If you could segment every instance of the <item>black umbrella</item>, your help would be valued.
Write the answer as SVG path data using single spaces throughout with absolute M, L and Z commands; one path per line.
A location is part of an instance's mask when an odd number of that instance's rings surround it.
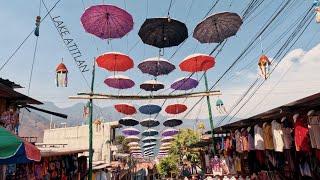
M 123 117 L 125 118 L 121 118 L 119 121 L 119 124 L 126 126 L 134 126 L 140 123 L 135 119 L 131 117 Z
M 238 14 L 229 12 L 222 12 L 224 13 L 219 13 L 212 15 L 208 17 L 197 25 L 194 31 L 193 36 L 197 40 L 202 43 L 219 43 L 232 36 L 236 35 L 236 34 L 243 22 L 241 18 Z
M 150 80 L 146 81 L 140 85 L 140 88 L 145 90 L 146 91 L 157 91 L 161 89 L 164 89 L 164 84 L 158 81 L 154 80 Z
M 163 123 L 164 126 L 167 127 L 173 127 L 181 125 L 183 123 L 182 120 L 174 118 L 170 118 L 168 119 L 164 122 Z
M 168 47 L 177 46 L 185 40 L 188 36 L 188 32 L 187 28 L 185 24 L 177 20 L 166 17 L 164 18 L 154 18 L 146 19 L 146 20 L 141 27 L 138 33 L 138 34 L 144 43 L 153 46 L 160 48 L 164 48 Z

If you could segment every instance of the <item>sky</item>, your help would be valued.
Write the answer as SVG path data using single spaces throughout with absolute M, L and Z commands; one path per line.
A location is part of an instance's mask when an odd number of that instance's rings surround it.
M 135 68 L 124 73 L 135 81 L 136 85 L 133 89 L 120 91 L 107 87 L 103 82 L 105 78 L 113 74 L 97 67 L 94 92 L 114 94 L 137 94 L 140 90 L 138 85 L 152 77 L 141 73 L 137 66 L 144 59 L 158 55 L 158 49 L 145 44 L 140 39 L 137 32 L 146 18 L 167 16 L 170 0 L 138 0 L 104 1 L 104 3 L 116 5 L 128 11 L 134 18 L 134 29 L 124 38 L 109 41 L 102 40 L 85 32 L 80 22 L 80 18 L 86 7 L 103 3 L 102 1 L 92 0 L 80 0 L 72 1 L 62 0 L 52 12 L 52 16 L 60 16 L 78 45 L 88 65 L 91 65 L 94 58 L 105 52 L 116 51 L 128 54 L 134 59 Z M 318 92 L 320 87 L 318 71 L 320 67 L 319 25 L 313 20 L 310 25 L 296 44 L 279 65 L 272 75 L 249 102 L 236 116 L 241 118 L 245 118 L 292 101 Z M 61 107 L 69 106 L 80 101 L 68 100 L 69 96 L 75 95 L 79 92 L 88 92 L 88 87 L 59 36 L 52 22 L 48 16 L 40 26 L 40 34 L 29 95 L 42 101 L 50 101 Z M 272 48 L 267 54 L 271 59 L 284 41 L 276 38 L 287 29 L 313 2 L 309 1 L 296 1 L 277 21 L 272 32 L 266 36 L 262 36 L 257 44 L 250 53 L 237 64 L 220 82 L 215 90 L 220 90 L 223 95 L 219 96 L 223 101 L 228 111 L 258 75 L 258 58 L 261 54 L 261 49 Z M 23 4 L 21 0 L 4 1 L 0 2 L 0 62 L 1 66 L 15 49 L 35 26 L 35 18 L 38 14 L 39 8 L 39 1 L 29 1 Z M 230 38 L 216 60 L 216 64 L 214 68 L 208 71 L 209 86 L 213 85 L 216 81 L 241 52 L 258 31 L 266 22 L 282 1 L 266 0 L 243 24 L 236 36 Z M 21 92 L 27 94 L 28 85 L 31 69 L 32 60 L 36 38 L 32 35 L 0 73 L 1 78 L 7 78 L 25 87 Z M 213 4 L 213 0 L 173 0 L 169 17 L 183 21 L 187 26 L 190 35 L 196 24 L 200 22 Z M 163 82 L 168 88 L 174 80 L 190 74 L 179 71 L 178 65 L 185 57 L 193 53 L 209 53 L 217 44 L 200 44 L 191 35 L 186 42 L 170 60 L 178 68 L 168 76 L 159 77 L 159 81 Z M 242 14 L 242 10 L 248 5 L 249 0 L 223 0 L 217 4 L 210 14 L 226 11 Z M 55 68 L 63 59 L 69 70 L 69 86 L 65 88 L 57 88 L 55 84 Z M 186 117 L 190 119 L 206 119 L 208 114 L 205 100 L 203 101 Z M 198 98 L 182 100 L 170 100 L 165 104 L 180 102 L 185 102 L 190 108 Z M 163 57 L 169 59 L 177 47 L 166 48 Z M 97 101 L 98 106 L 111 106 L 119 101 Z M 215 121 L 218 121 L 221 116 L 214 107 L 213 112 Z M 205 89 L 203 80 L 194 91 L 201 91 Z M 43 0 L 48 7 L 52 7 L 55 1 Z M 41 5 L 40 11 L 42 18 L 47 11 Z M 92 73 L 86 71 L 85 76 L 89 81 Z M 211 102 L 214 106 L 218 97 L 211 97 Z M 202 74 L 196 74 L 194 78 L 199 79 Z M 151 101 L 160 105 L 163 101 Z M 134 102 L 138 104 L 147 102 Z M 145 91 L 140 94 L 147 94 Z

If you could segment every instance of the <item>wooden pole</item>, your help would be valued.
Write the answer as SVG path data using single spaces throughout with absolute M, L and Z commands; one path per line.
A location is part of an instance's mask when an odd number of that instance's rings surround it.
M 92 170 L 93 152 L 93 143 L 92 145 L 93 137 L 92 127 L 93 115 L 93 101 L 92 96 L 89 100 L 89 170 L 88 179 L 91 180 L 92 180 Z M 92 95 L 94 91 L 94 87 L 95 71 L 95 57 L 94 59 L 92 73 L 91 90 Z
M 209 117 L 210 124 L 211 128 L 212 140 L 212 152 L 214 156 L 215 154 L 214 138 L 214 127 L 213 122 L 212 111 L 211 107 L 210 98 L 209 96 L 206 96 L 208 109 Z M 205 87 L 207 92 L 209 91 L 208 84 L 207 75 L 205 71 L 204 73 Z

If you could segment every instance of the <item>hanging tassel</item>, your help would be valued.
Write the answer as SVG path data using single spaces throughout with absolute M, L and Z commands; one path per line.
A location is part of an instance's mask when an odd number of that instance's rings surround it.
M 39 35 L 39 28 L 41 20 L 41 18 L 42 17 L 38 16 L 36 18 L 36 24 L 35 22 L 36 27 L 34 33 L 34 35 L 38 37 Z

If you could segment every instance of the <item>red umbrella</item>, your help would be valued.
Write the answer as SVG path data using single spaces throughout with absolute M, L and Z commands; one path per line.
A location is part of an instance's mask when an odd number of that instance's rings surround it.
M 184 59 L 180 64 L 179 66 L 182 71 L 193 72 L 206 71 L 211 68 L 214 67 L 215 63 L 215 59 L 212 56 L 204 54 L 192 54 Z
M 128 55 L 117 52 L 109 52 L 101 55 L 96 59 L 96 61 L 99 67 L 103 68 L 109 71 L 125 71 L 129 69 L 133 68 L 134 64 L 133 61 Z
M 120 104 L 115 104 L 114 106 L 116 110 L 120 113 L 122 113 L 128 115 L 132 115 L 136 113 L 136 109 L 133 105 L 126 103 L 118 103 Z
M 168 114 L 178 114 L 183 112 L 187 110 L 187 106 L 183 104 L 171 104 L 173 105 L 168 105 L 165 110 Z

